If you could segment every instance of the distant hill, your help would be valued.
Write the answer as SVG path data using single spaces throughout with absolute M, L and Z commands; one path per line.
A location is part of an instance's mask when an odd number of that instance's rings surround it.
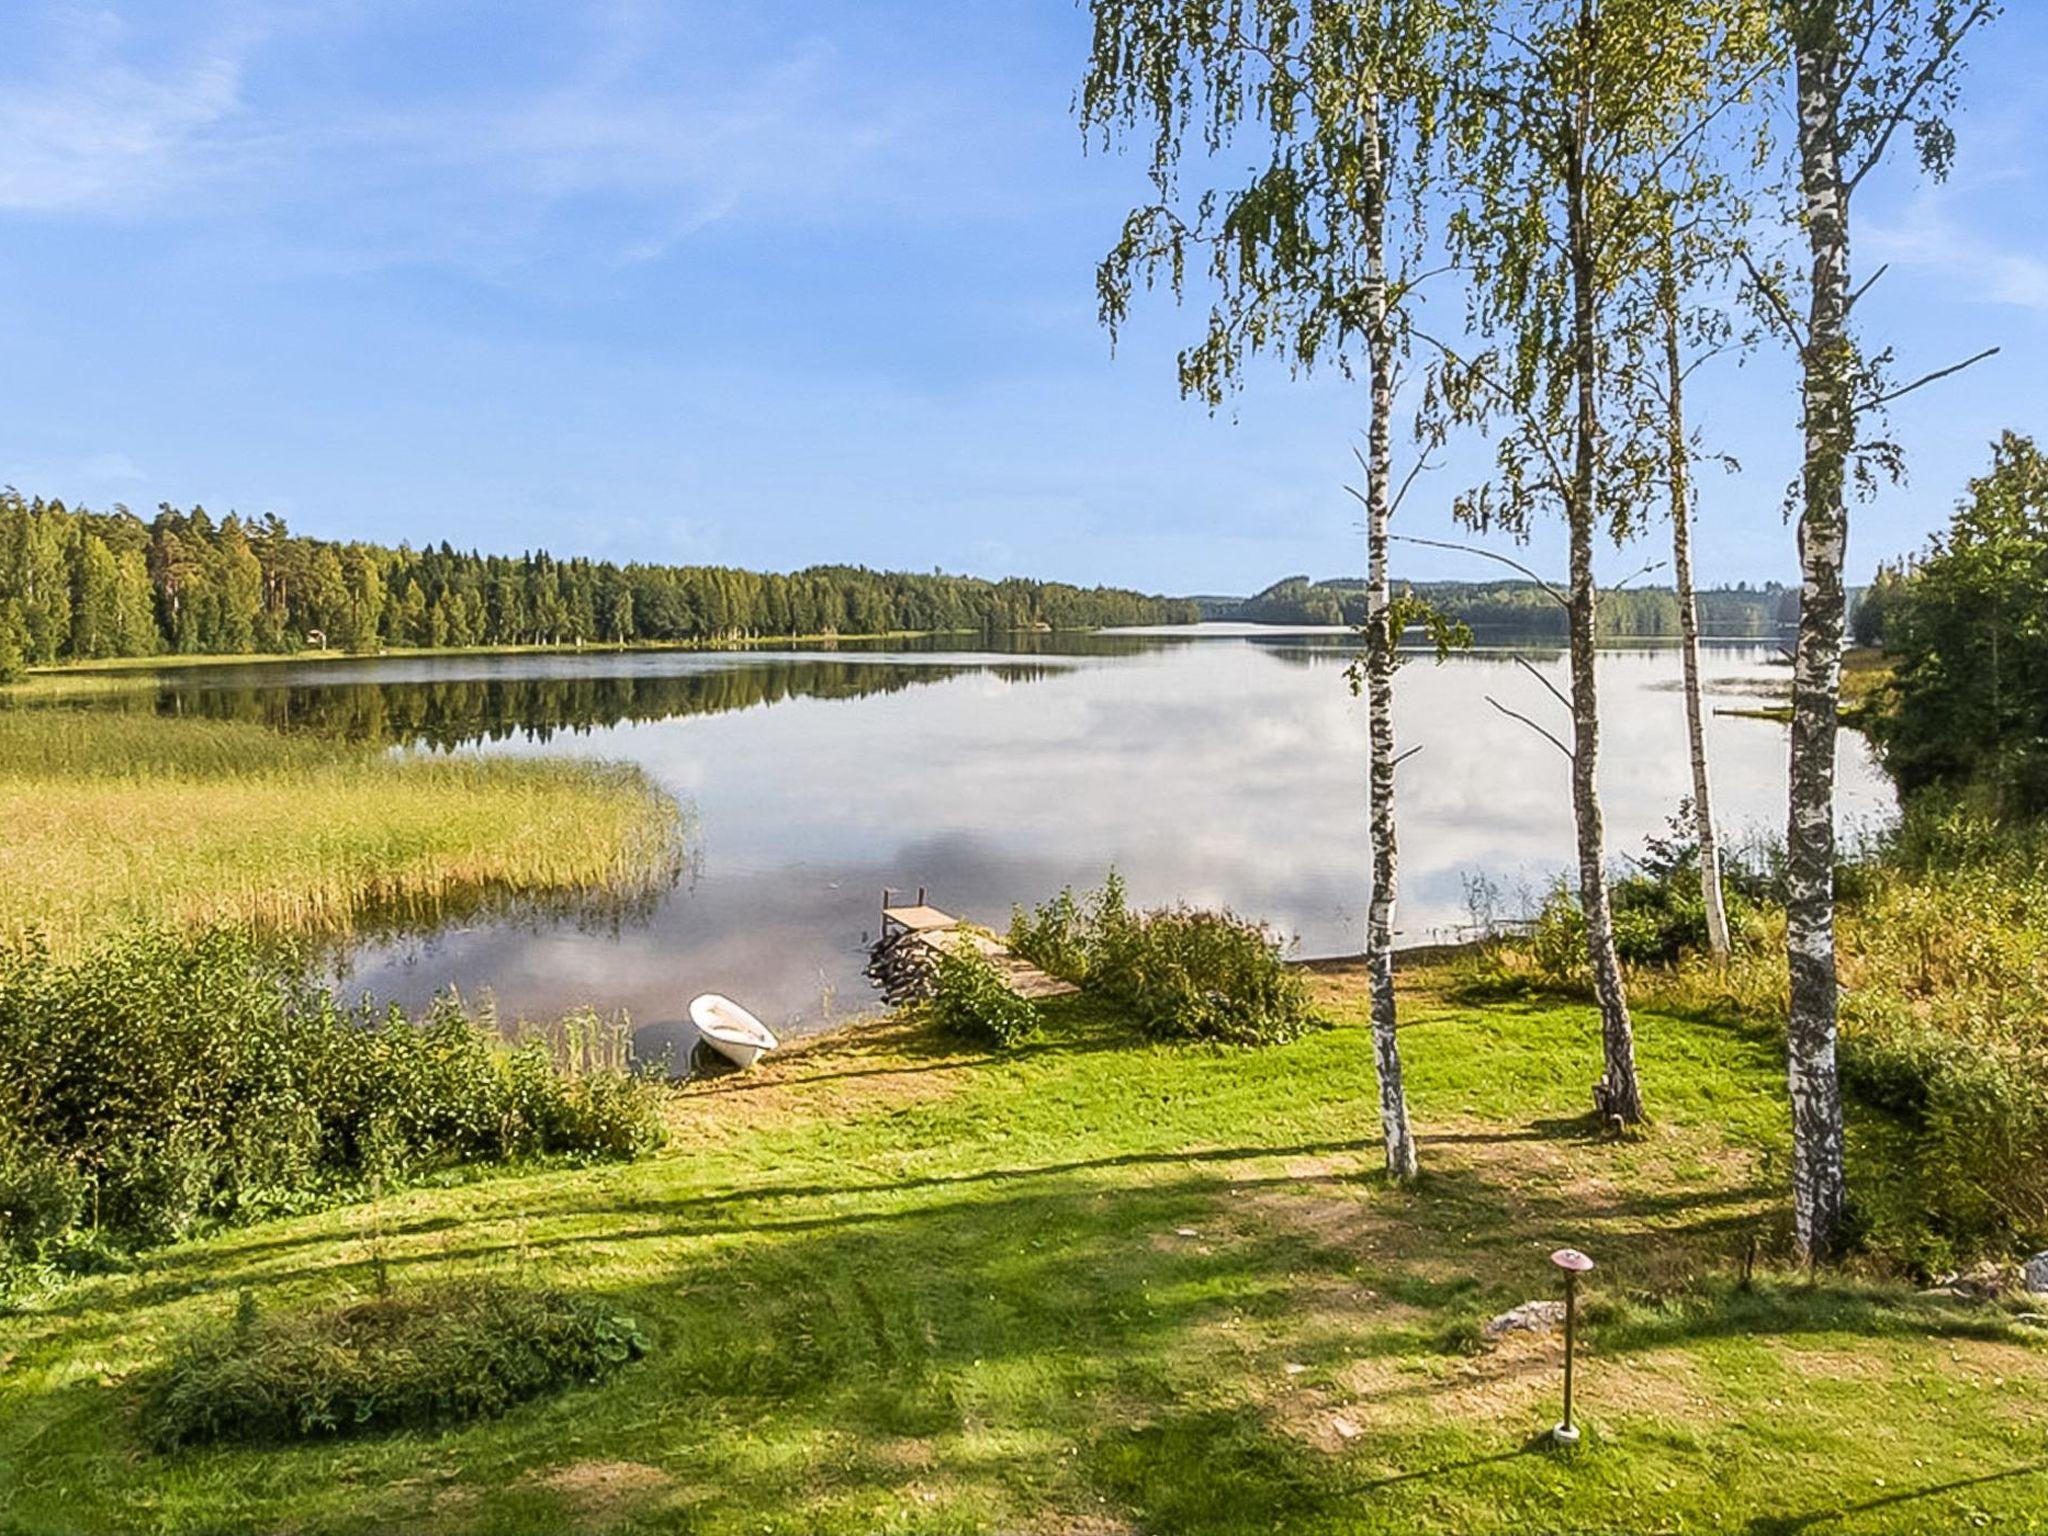
M 1522 634 L 1565 636 L 1565 615 L 1554 600 L 1533 580 L 1484 582 L 1395 582 L 1396 589 L 1414 593 L 1441 611 L 1478 629 L 1512 630 Z M 1367 611 L 1367 585 L 1363 577 L 1337 577 L 1316 581 L 1292 575 L 1241 601 L 1196 598 L 1205 618 L 1280 625 L 1363 624 Z M 1772 582 L 1700 590 L 1697 596 L 1703 632 L 1721 636 L 1771 636 L 1797 621 L 1798 590 Z M 1679 632 L 1677 597 L 1674 588 L 1651 586 L 1604 592 L 1600 604 L 1600 632 L 1615 637 L 1676 637 Z

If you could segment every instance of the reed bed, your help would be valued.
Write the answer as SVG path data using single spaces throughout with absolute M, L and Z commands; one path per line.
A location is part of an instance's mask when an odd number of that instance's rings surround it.
M 311 736 L 281 734 L 251 725 L 117 713 L 30 709 L 0 711 L 0 942 L 18 945 L 39 932 L 57 954 L 75 953 L 99 934 L 136 920 L 183 925 L 239 924 L 290 934 L 342 937 L 368 927 L 434 921 L 502 901 L 600 895 L 627 900 L 661 888 L 678 868 L 681 826 L 679 808 L 635 769 L 615 765 L 381 753 Z

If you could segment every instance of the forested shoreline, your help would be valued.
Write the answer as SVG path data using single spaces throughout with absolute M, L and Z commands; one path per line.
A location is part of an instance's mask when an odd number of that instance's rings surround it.
M 254 520 L 162 506 L 148 522 L 124 508 L 101 513 L 0 492 L 0 677 L 29 665 L 149 655 L 287 653 L 311 647 L 373 652 L 382 648 L 667 643 L 774 636 L 1084 628 L 1194 620 L 1195 605 L 1115 588 L 822 565 L 790 573 L 555 558 L 543 550 L 508 556 L 456 550 L 446 542 L 420 549 L 294 535 L 274 514 Z
M 1397 594 L 1413 598 L 1448 618 L 1479 628 L 1511 628 L 1521 635 L 1565 637 L 1567 614 L 1545 587 L 1531 580 L 1488 581 L 1392 582 Z M 1334 578 L 1318 581 L 1294 575 L 1234 604 L 1212 606 L 1207 617 L 1271 624 L 1366 624 L 1371 592 L 1363 578 Z M 1699 590 L 1695 595 L 1700 622 L 1706 634 L 1767 637 L 1798 621 L 1798 591 L 1776 582 Z M 1601 591 L 1597 619 L 1600 634 L 1613 637 L 1678 637 L 1682 628 L 1678 594 L 1672 587 L 1644 586 Z

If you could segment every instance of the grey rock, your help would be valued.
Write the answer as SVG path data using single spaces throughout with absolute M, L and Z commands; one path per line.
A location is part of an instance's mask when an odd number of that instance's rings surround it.
M 2022 1286 L 2028 1293 L 2036 1295 L 2048 1295 L 2048 1251 L 2043 1251 L 2024 1261 L 2021 1267 Z
M 1511 1332 L 1524 1331 L 1540 1334 L 1548 1334 L 1565 1323 L 1566 1305 L 1558 1300 L 1531 1300 L 1491 1319 L 1484 1325 L 1483 1332 L 1488 1338 L 1497 1338 Z

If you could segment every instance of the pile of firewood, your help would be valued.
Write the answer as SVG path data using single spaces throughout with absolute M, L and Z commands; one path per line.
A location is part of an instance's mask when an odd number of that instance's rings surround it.
M 872 948 L 865 974 L 892 1007 L 929 998 L 936 981 L 937 954 L 913 932 L 901 931 L 881 938 Z

